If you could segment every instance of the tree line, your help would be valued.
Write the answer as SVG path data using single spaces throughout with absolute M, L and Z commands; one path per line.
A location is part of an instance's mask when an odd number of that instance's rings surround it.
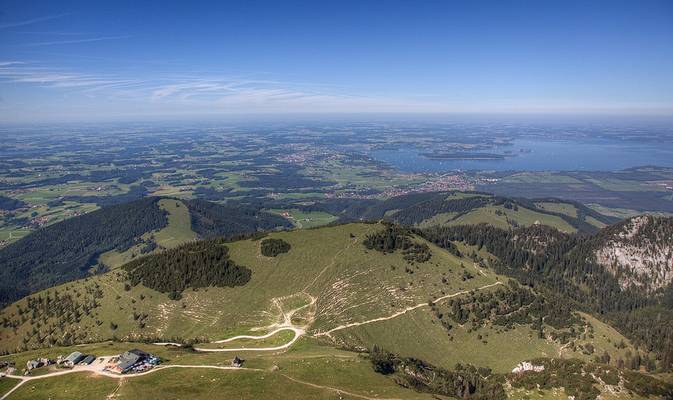
M 124 251 L 135 244 L 136 238 L 147 232 L 165 227 L 167 223 L 166 213 L 157 206 L 158 198 L 146 198 L 130 203 L 108 207 L 40 229 L 21 239 L 0 249 L 0 263 L 3 267 L 0 271 L 0 304 L 6 304 L 39 290 L 89 275 L 91 267 L 97 264 L 99 255 L 110 250 Z

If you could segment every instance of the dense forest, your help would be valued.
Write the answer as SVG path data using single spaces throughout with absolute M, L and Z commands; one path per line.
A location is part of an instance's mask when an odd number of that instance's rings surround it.
M 261 211 L 255 208 L 242 206 L 234 206 L 222 205 L 198 199 L 185 202 L 190 212 L 192 229 L 195 233 L 204 238 L 211 238 L 220 236 L 229 237 L 236 235 L 248 234 L 260 231 L 265 231 L 283 228 L 291 228 L 292 224 L 288 220 L 277 215 Z
M 270 238 L 268 239 L 263 239 L 260 244 L 260 249 L 263 256 L 270 257 L 275 257 L 280 254 L 289 252 L 291 248 L 290 244 L 281 239 L 276 239 Z
M 11 211 L 20 208 L 28 206 L 25 202 L 8 197 L 0 195 L 0 210 L 2 210 Z
M 307 177 L 300 173 L 301 168 L 295 165 L 289 164 L 285 164 L 275 172 L 271 173 L 266 172 L 260 173 L 250 174 L 255 180 L 244 180 L 239 182 L 239 186 L 247 188 L 272 188 L 277 192 L 288 192 L 303 188 L 310 188 L 313 190 L 335 184 L 337 182 L 332 182 L 314 179 Z
M 113 249 L 126 250 L 135 243 L 136 238 L 146 232 L 165 227 L 167 223 L 166 213 L 157 206 L 158 198 L 148 198 L 125 204 L 108 207 L 40 229 L 16 242 L 0 249 L 0 304 L 6 304 L 41 289 L 83 277 L 90 274 L 90 269 L 97 264 L 97 259 L 100 254 Z
M 673 310 L 665 303 L 670 295 L 671 287 L 656 296 L 635 288 L 622 288 L 616 277 L 595 261 L 594 250 L 616 232 L 615 228 L 604 230 L 594 235 L 565 235 L 551 228 L 540 226 L 510 230 L 505 230 L 482 224 L 451 227 L 436 227 L 422 231 L 423 237 L 442 247 L 453 247 L 452 241 L 459 241 L 488 251 L 499 259 L 491 264 L 497 272 L 511 277 L 543 294 L 552 295 L 556 299 L 563 299 L 570 306 L 593 313 L 608 321 L 643 349 L 655 353 L 660 368 L 670 370 L 673 366 L 673 332 L 670 328 L 673 320 Z M 669 223 L 673 223 L 673 219 L 665 219 Z
M 211 240 L 188 243 L 171 250 L 137 259 L 123 266 L 132 285 L 142 284 L 147 287 L 165 293 L 169 293 L 171 298 L 175 300 L 180 299 L 180 293 L 187 288 L 198 288 L 212 286 L 226 286 L 231 287 L 245 285 L 250 279 L 252 271 L 245 267 L 237 265 L 229 259 L 228 249 L 225 245 L 224 239 Z

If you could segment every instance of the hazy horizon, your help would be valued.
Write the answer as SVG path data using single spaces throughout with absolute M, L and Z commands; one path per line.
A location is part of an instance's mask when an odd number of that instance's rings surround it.
M 0 122 L 35 122 L 225 118 L 250 115 L 386 113 L 469 114 L 512 114 L 673 116 L 673 3 L 666 1 L 622 2 L 575 2 L 526 4 L 522 2 L 465 4 L 387 2 L 382 4 L 357 2 L 318 6 L 307 2 L 248 2 L 244 5 L 204 2 L 197 4 L 107 4 L 84 2 L 31 2 L 7 1 L 0 19 Z

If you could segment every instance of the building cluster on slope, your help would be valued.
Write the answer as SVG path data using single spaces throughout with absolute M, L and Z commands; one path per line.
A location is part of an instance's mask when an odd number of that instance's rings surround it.
M 37 368 L 53 365 L 59 368 L 70 368 L 81 367 L 93 370 L 110 372 L 120 374 L 144 372 L 153 368 L 161 362 L 160 358 L 138 349 L 132 349 L 113 357 L 108 356 L 99 358 L 97 365 L 88 367 L 96 361 L 97 356 L 89 354 L 84 354 L 78 351 L 73 352 L 67 356 L 58 356 L 56 360 L 45 358 L 39 358 L 27 361 L 25 371 L 25 375 L 29 375 L 31 371 Z
M 89 355 L 81 353 L 82 352 L 75 351 L 68 356 L 64 358 L 59 357 L 57 360 L 57 364 L 67 368 L 71 368 L 77 365 L 89 365 L 96 360 L 96 355 Z
M 65 357 L 59 356 L 54 360 L 47 358 L 38 358 L 29 360 L 26 362 L 25 375 L 29 375 L 33 369 L 55 365 L 60 368 L 72 368 L 78 365 L 84 366 L 89 365 L 96 360 L 96 356 L 84 354 L 80 352 L 76 351 Z
M 162 361 L 159 358 L 151 354 L 138 349 L 133 349 L 123 353 L 118 356 L 111 359 L 106 366 L 105 370 L 121 374 L 128 373 L 134 373 L 143 372 L 152 369 Z

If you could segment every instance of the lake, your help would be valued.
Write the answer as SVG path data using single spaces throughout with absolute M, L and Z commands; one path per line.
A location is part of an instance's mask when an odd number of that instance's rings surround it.
M 442 172 L 456 170 L 532 171 L 614 171 L 638 166 L 651 165 L 666 167 L 673 167 L 673 143 L 640 143 L 617 140 L 573 141 L 516 139 L 512 145 L 496 147 L 486 152 L 503 154 L 507 150 L 513 155 L 504 159 L 489 160 L 443 159 L 429 159 L 420 154 L 429 151 L 412 147 L 395 150 L 378 150 L 368 153 L 372 158 L 389 164 L 403 172 Z

